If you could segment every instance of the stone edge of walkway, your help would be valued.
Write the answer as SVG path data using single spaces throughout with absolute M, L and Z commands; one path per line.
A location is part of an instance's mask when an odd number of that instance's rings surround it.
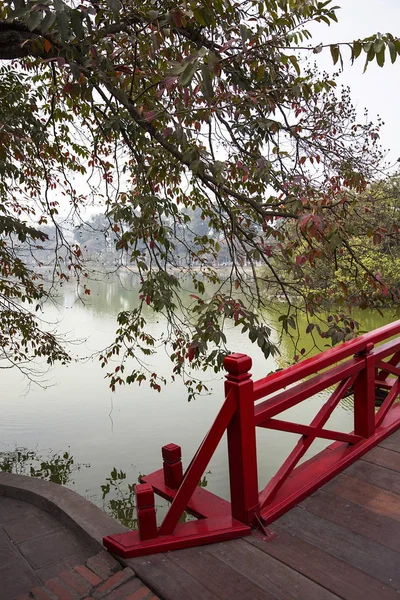
M 49 513 L 64 525 L 72 530 L 78 538 L 86 542 L 95 553 L 104 550 L 102 542 L 104 536 L 111 535 L 128 531 L 126 527 L 119 523 L 91 502 L 72 490 L 57 484 L 26 476 L 0 472 L 0 495 L 27 502 Z

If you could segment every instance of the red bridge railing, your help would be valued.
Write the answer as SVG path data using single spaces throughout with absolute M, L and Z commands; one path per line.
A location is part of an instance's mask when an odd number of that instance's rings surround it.
M 232 354 L 223 361 L 227 372 L 225 387 L 225 401 L 214 422 L 185 472 L 183 472 L 180 446 L 170 444 L 162 448 L 163 468 L 142 478 L 143 483 L 136 486 L 136 496 L 139 530 L 105 537 L 104 544 L 110 551 L 125 558 L 231 539 L 249 534 L 252 527 L 264 527 L 345 468 L 383 439 L 400 427 L 400 403 L 395 403 L 400 391 L 400 320 L 256 381 L 250 379 L 251 358 L 242 354 Z M 263 490 L 258 490 L 256 427 L 295 433 L 302 436 L 285 461 Z M 197 485 L 226 430 L 227 434 L 231 503 Z M 283 412 L 322 391 L 335 388 L 309 425 L 305 425 L 276 418 Z M 354 432 L 344 432 L 328 429 L 324 426 L 343 397 L 354 396 Z M 299 466 L 300 461 L 317 437 L 332 440 L 333 444 Z M 161 524 L 157 526 L 154 493 L 170 501 L 171 505 Z M 184 510 L 196 517 L 195 521 L 179 523 Z M 376 411 L 377 397 L 382 403 Z

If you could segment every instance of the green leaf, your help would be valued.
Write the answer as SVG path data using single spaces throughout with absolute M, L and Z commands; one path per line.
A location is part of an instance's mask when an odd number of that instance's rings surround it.
M 84 30 L 82 20 L 83 22 L 83 16 L 81 12 L 82 11 L 74 10 L 71 13 L 71 26 L 74 33 L 79 40 L 82 40 L 84 37 Z
M 204 96 L 208 101 L 212 100 L 214 95 L 213 90 L 212 79 L 210 71 L 207 65 L 203 64 L 201 67 L 202 79 L 202 83 L 201 88 Z
M 106 3 L 115 15 L 118 15 L 121 9 L 121 7 L 120 0 L 106 0 Z
M 18 19 L 24 16 L 28 13 L 30 9 L 29 6 L 23 6 L 14 10 L 9 13 L 8 12 L 7 20 L 10 21 L 15 20 L 13 19 Z
M 288 61 L 289 59 L 295 69 L 298 75 L 300 76 L 300 68 L 297 59 L 294 55 L 290 55 L 289 57 L 288 55 Z
M 353 45 L 353 57 L 356 58 L 361 54 L 362 50 L 362 45 L 360 41 L 355 41 Z
M 340 51 L 338 45 L 331 45 L 330 48 L 331 55 L 333 60 L 334 65 L 335 64 L 338 62 L 340 54 Z
M 369 50 L 367 54 L 367 57 L 364 69 L 364 73 L 366 70 L 369 62 L 373 61 L 375 57 L 375 52 L 374 47 L 375 46 L 371 45 Z
M 30 31 L 37 29 L 40 24 L 42 20 L 42 12 L 40 11 L 31 12 L 29 18 L 27 22 L 27 25 Z
M 199 24 L 205 27 L 208 25 L 207 20 L 204 13 L 204 9 L 198 8 L 193 11 L 193 14 L 195 18 L 195 19 Z
M 188 64 L 183 71 L 180 77 L 178 82 L 181 87 L 185 87 L 189 85 L 193 77 L 196 72 L 198 64 L 198 60 L 197 59 L 193 62 Z
M 68 16 L 65 10 L 60 10 L 62 11 L 57 12 L 56 17 L 57 23 L 60 31 L 61 37 L 64 40 L 68 40 L 68 39 L 70 35 L 70 30 L 69 25 L 70 25 Z
M 376 59 L 379 66 L 382 67 L 384 66 L 385 60 L 385 46 L 383 46 L 380 52 L 376 55 Z
M 50 12 L 47 12 L 42 22 L 41 23 L 40 28 L 43 33 L 45 33 L 51 29 L 54 24 L 56 20 L 56 14 L 53 12 L 48 11 Z
M 396 46 L 393 41 L 389 41 L 388 44 L 389 51 L 390 53 L 391 61 L 393 64 L 396 60 L 397 56 L 397 51 Z

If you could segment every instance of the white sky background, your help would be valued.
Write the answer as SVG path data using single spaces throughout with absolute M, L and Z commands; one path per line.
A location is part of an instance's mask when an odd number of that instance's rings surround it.
M 368 109 L 370 120 L 376 122 L 376 115 L 380 115 L 386 124 L 381 130 L 381 144 L 385 150 L 391 150 L 388 159 L 393 164 L 400 156 L 400 55 L 392 65 L 388 51 L 386 55 L 386 60 L 383 69 L 374 62 L 369 64 L 367 70 L 363 75 L 365 60 L 365 52 L 351 65 L 349 49 L 343 49 L 344 69 L 338 80 L 338 84 L 350 87 L 352 100 L 358 110 L 359 117 L 363 117 L 364 108 Z M 330 26 L 323 23 L 313 25 L 310 30 L 313 35 L 312 45 L 351 41 L 367 37 L 375 33 L 390 33 L 400 38 L 400 0 L 334 0 L 333 4 L 342 7 L 337 11 L 338 23 Z M 331 73 L 337 69 L 339 62 L 334 68 L 329 49 L 324 49 L 321 53 L 312 57 L 320 68 Z

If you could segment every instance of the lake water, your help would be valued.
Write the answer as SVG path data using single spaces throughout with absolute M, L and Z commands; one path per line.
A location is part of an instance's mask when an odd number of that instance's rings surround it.
M 2 418 L 0 450 L 9 450 L 19 445 L 43 453 L 69 450 L 76 462 L 91 465 L 74 473 L 70 486 L 83 495 L 101 505 L 100 487 L 114 466 L 127 472 L 130 482 L 136 482 L 139 474 L 161 468 L 161 446 L 172 441 L 182 446 L 184 465 L 188 463 L 214 419 L 223 401 L 223 375 L 204 374 L 212 393 L 188 403 L 185 388 L 179 381 L 164 388 L 159 394 L 143 386 L 122 386 L 112 394 L 97 359 L 73 363 L 66 367 L 56 367 L 47 376 L 49 388 L 30 386 L 17 370 L 2 370 L 0 406 Z M 78 302 L 74 286 L 66 286 L 60 295 L 58 305 L 46 307 L 46 320 L 60 321 L 60 328 L 69 338 L 85 340 L 70 349 L 76 355 L 84 358 L 113 340 L 116 313 L 138 304 L 138 291 L 128 277 L 122 286 L 116 279 L 91 284 L 91 295 L 86 306 Z M 259 485 L 264 486 L 293 447 L 298 436 L 275 431 L 258 430 Z M 232 327 L 227 333 L 231 350 L 249 354 L 253 360 L 252 376 L 257 379 L 280 366 L 273 358 L 265 360 L 258 348 L 236 329 Z M 229 500 L 229 486 L 225 437 L 217 450 L 207 470 L 208 489 Z M 321 394 L 288 411 L 285 418 L 309 424 L 326 396 Z M 353 418 L 350 405 L 344 402 L 334 411 L 328 427 L 351 431 Z M 379 315 L 365 313 L 357 316 L 367 331 L 394 319 L 391 314 Z M 169 376 L 171 363 L 164 351 L 159 351 L 157 355 L 149 360 L 157 372 Z M 165 322 L 148 311 L 150 333 L 157 335 L 165 328 Z M 316 441 L 310 452 L 316 453 L 330 442 Z M 281 346 L 282 360 L 292 352 L 285 340 Z

